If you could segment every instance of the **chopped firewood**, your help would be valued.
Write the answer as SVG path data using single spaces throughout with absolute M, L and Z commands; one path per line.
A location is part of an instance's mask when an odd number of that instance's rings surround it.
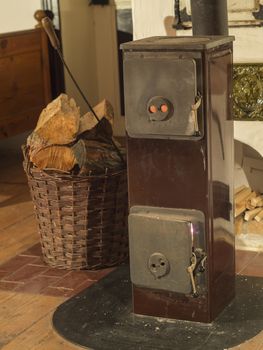
M 257 197 L 257 193 L 256 192 L 252 192 L 246 199 L 246 208 L 250 210 L 254 209 L 255 207 L 255 206 L 251 204 L 251 200 L 256 197 Z
M 261 207 L 261 211 L 255 216 L 255 220 L 258 222 L 260 222 L 263 218 L 263 210 Z
M 100 121 L 99 126 L 100 127 L 102 126 L 101 124 L 103 123 L 103 131 L 107 134 L 112 135 L 112 127 L 114 116 L 113 108 L 109 101 L 108 101 L 104 99 L 104 100 L 94 107 L 94 111 Z M 80 118 L 80 123 L 78 133 L 79 135 L 84 133 L 91 132 L 96 133 L 96 128 L 98 125 L 98 121 L 95 117 L 93 113 L 90 111 Z
M 247 199 L 247 197 L 252 193 L 251 188 L 245 187 L 247 188 L 245 188 L 238 193 L 235 197 L 235 204 L 238 205 L 243 201 Z
M 235 218 L 242 214 L 242 213 L 246 211 L 246 206 L 245 202 L 238 205 L 235 205 Z
M 70 147 L 64 146 L 48 146 L 48 147 L 41 149 L 37 152 L 31 157 L 31 161 L 41 170 L 46 169 L 56 169 L 62 171 L 68 172 L 74 167 L 75 163 L 75 157 Z
M 66 94 L 62 94 L 50 103 L 48 105 L 41 113 L 36 127 L 34 131 L 41 138 L 51 145 L 62 144 L 69 144 L 75 140 L 79 129 L 80 117 L 80 112 L 74 100 L 69 98 Z
M 85 146 L 84 142 L 81 140 L 71 147 L 65 146 L 49 146 L 38 151 L 32 157 L 32 161 L 36 166 L 42 170 L 45 169 L 50 169 L 68 172 L 73 169 L 74 165 L 78 165 L 80 169 L 84 164 L 86 160 Z
M 103 171 L 104 172 L 106 168 L 111 169 L 117 169 L 123 166 L 119 156 L 115 149 L 112 145 L 92 140 L 84 140 L 85 144 L 86 156 L 86 161 L 80 170 L 80 174 L 89 174 L 89 172 L 94 172 L 99 173 Z M 125 157 L 123 148 L 119 150 L 122 152 L 123 157 Z
M 255 218 L 255 216 L 262 210 L 261 208 L 257 208 L 252 210 L 246 211 L 244 218 L 245 221 L 249 221 Z
M 263 196 L 258 196 L 252 199 L 251 200 L 251 204 L 255 206 L 253 207 L 258 207 L 263 206 Z
M 245 187 L 239 191 L 235 197 L 235 217 L 236 217 L 243 213 L 246 209 L 246 202 L 249 197 L 252 193 L 251 189 L 247 187 Z
M 93 108 L 99 120 L 98 122 L 91 111 L 80 118 L 79 108 L 76 105 L 75 101 L 64 94 L 62 94 L 47 106 L 41 113 L 39 120 L 35 129 L 28 139 L 27 146 L 27 153 L 31 162 L 41 170 L 55 170 L 64 172 L 84 175 L 92 173 L 104 173 L 106 169 L 119 169 L 123 167 L 122 158 L 125 158 L 123 150 L 115 141 L 113 146 L 112 127 L 113 119 L 114 115 L 112 106 L 106 99 Z M 122 154 L 121 158 L 116 148 L 117 146 Z
M 76 141 L 79 125 L 80 112 L 74 100 L 69 98 L 66 94 L 62 94 L 46 106 L 43 110 L 40 115 L 36 128 L 28 138 L 27 140 L 27 144 L 29 151 L 29 157 L 32 163 L 41 164 L 47 162 L 44 158 L 50 151 L 51 163 L 53 165 L 53 160 L 58 158 L 58 154 L 61 154 L 62 150 L 55 151 L 53 146 L 66 145 Z M 52 146 L 52 148 L 48 150 L 40 151 L 47 148 L 48 146 Z M 66 160 L 71 151 L 66 151 Z M 65 166 L 61 164 L 58 169 Z M 66 161 L 67 167 L 70 166 Z M 39 157 L 38 161 L 35 160 Z
M 84 165 L 85 165 L 87 156 L 86 147 L 85 142 L 84 141 L 80 139 L 77 143 L 72 146 L 71 148 L 74 154 L 76 160 L 75 164 L 77 164 L 80 170 Z
M 243 227 L 243 222 L 244 224 L 243 218 L 242 216 L 238 216 L 235 220 L 235 234 L 237 234 L 237 235 L 242 233 Z
M 234 194 L 236 195 L 244 189 L 247 187 L 244 185 L 243 185 L 238 187 L 234 190 Z
M 247 201 L 246 202 L 246 209 L 251 210 L 255 209 L 255 208 L 252 204 L 251 206 L 251 202 L 249 200 Z
M 117 169 L 122 165 L 119 156 L 113 146 L 106 143 L 90 140 L 80 140 L 71 147 L 63 146 L 49 146 L 35 153 L 32 159 L 33 163 L 40 169 L 53 170 L 57 170 L 66 172 L 70 172 L 77 165 L 81 175 L 88 174 L 93 171 L 97 173 L 104 172 L 106 168 L 111 169 Z
M 246 186 L 241 186 L 235 190 L 235 232 L 237 235 L 243 233 L 245 234 L 250 233 L 259 233 L 263 234 L 263 195 L 260 195 L 255 191 L 252 192 L 250 188 Z

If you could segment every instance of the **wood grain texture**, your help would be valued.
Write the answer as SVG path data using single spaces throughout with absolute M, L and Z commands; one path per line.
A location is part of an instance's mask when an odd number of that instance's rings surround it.
M 253 217 L 254 219 L 256 215 L 259 214 L 260 210 L 261 212 L 261 208 L 258 208 L 254 209 L 246 211 L 244 218 L 245 221 L 249 221 L 253 219 Z
M 25 188 L 26 192 L 19 194 L 15 194 L 11 197 L 7 198 L 0 203 L 0 209 L 1 207 L 0 216 L 0 230 L 5 229 L 18 222 L 23 220 L 23 219 L 33 215 L 33 206 L 28 189 L 29 188 Z M 15 186 L 14 188 L 15 192 L 18 186 Z
M 6 167 L 2 167 L 0 174 L 0 265 L 35 244 L 39 242 L 39 239 L 37 227 L 34 215 L 33 207 L 25 175 L 22 166 L 22 156 L 19 145 L 12 145 L 2 139 L 0 151 L 0 159 Z
M 259 222 L 263 219 L 263 209 L 256 215 L 255 219 L 258 223 Z
M 16 223 L 5 229 L 0 231 L 0 262 L 1 264 L 35 244 L 39 241 L 39 237 L 37 233 L 37 229 L 35 219 L 33 215 L 29 217 Z
M 57 335 L 53 330 L 51 325 L 51 321 L 52 313 L 48 314 L 35 323 L 24 332 L 19 335 L 13 340 L 8 344 L 1 349 L 6 350 L 22 349 L 30 350 L 62 350 L 81 349 L 79 347 L 67 342 Z
M 41 110 L 51 99 L 50 72 L 47 41 L 42 29 L 37 29 L 0 35 L 0 81 L 2 82 L 0 86 L 0 103 L 1 107 L 0 116 L 0 138 L 8 137 L 32 129 Z
M 28 294 L 4 292 L 0 291 L 0 335 L 1 343 L 6 344 L 23 332 L 24 332 L 38 321 L 55 309 L 65 299 L 56 297 L 35 295 Z M 29 349 L 30 347 L 24 347 L 19 346 L 20 349 Z M 28 338 L 24 340 L 28 342 Z
M 263 348 L 263 331 L 258 334 L 258 335 L 251 339 L 245 342 L 244 343 L 230 349 L 228 350 L 262 350 Z

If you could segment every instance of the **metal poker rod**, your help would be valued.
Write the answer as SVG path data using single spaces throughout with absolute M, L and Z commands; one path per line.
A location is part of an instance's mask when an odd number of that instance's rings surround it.
M 99 124 L 101 120 L 98 117 L 96 113 L 87 99 L 80 87 L 73 75 L 64 58 L 62 53 L 61 48 L 60 42 L 55 32 L 53 23 L 49 17 L 46 17 L 42 19 L 42 24 L 45 31 L 49 38 L 50 42 L 53 47 L 57 52 L 60 58 L 70 77 L 77 88 L 81 96 L 98 122 Z M 124 158 L 123 157 L 118 147 L 112 138 L 108 137 L 108 135 L 105 131 L 105 135 L 108 138 L 118 154 L 119 157 L 124 164 L 125 164 Z

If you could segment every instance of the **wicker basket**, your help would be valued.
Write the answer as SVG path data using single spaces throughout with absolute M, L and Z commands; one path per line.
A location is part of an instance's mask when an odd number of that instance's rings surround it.
M 93 269 L 117 265 L 126 260 L 128 255 L 127 212 L 128 212 L 127 179 L 126 169 L 97 176 L 91 175 L 84 177 L 54 173 L 53 174 L 42 171 L 25 161 L 24 168 L 27 175 L 38 223 L 43 255 L 45 262 L 52 267 L 67 269 Z

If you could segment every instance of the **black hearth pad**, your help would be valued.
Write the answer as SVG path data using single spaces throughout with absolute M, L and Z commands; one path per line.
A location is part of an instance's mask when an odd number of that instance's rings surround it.
M 57 308 L 53 317 L 53 325 L 57 332 L 67 340 L 84 347 L 96 350 L 157 350 L 161 349 L 170 350 L 199 350 L 203 349 L 212 350 L 224 350 L 239 344 L 257 335 L 263 328 L 263 278 L 237 276 L 236 281 L 236 298 L 211 325 L 182 321 L 158 319 L 150 317 L 136 316 L 131 312 L 131 286 L 129 276 L 129 269 L 126 265 L 117 269 L 100 281 L 67 301 Z

